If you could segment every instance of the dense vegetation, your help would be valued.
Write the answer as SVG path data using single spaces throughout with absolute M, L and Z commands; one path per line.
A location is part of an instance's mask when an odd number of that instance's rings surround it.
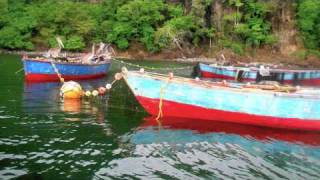
M 60 0 L 0 0 L 0 48 L 9 49 L 24 49 L 31 50 L 41 47 L 51 47 L 56 46 L 55 37 L 59 36 L 63 39 L 66 49 L 74 51 L 82 50 L 93 43 L 102 41 L 112 43 L 121 49 L 126 49 L 133 43 L 142 43 L 149 52 L 158 52 L 162 49 L 175 47 L 181 49 L 187 46 L 199 46 L 209 48 L 229 48 L 239 54 L 243 54 L 246 48 L 254 49 L 262 47 L 270 47 L 275 48 L 279 42 L 279 37 L 275 32 L 273 20 L 277 18 L 280 6 L 283 1 L 274 0 L 154 0 Z M 306 48 L 318 51 L 320 47 L 320 0 L 286 0 L 286 3 L 293 4 L 294 9 L 295 26 L 300 30 L 297 36 L 303 39 Z

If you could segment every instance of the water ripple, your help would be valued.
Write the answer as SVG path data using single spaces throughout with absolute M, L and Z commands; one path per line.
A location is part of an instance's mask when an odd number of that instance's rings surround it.
M 85 98 L 80 101 L 76 100 L 62 100 L 59 96 L 60 83 L 23 83 L 23 72 L 18 75 L 11 73 L 21 68 L 21 61 L 19 57 L 0 56 L 3 69 L 8 71 L 0 81 L 0 179 L 93 179 L 223 179 L 320 179 L 320 134 L 313 134 L 301 132 L 293 132 L 285 133 L 265 128 L 254 128 L 249 126 L 231 125 L 226 123 L 202 122 L 198 120 L 188 120 L 166 121 L 162 119 L 162 127 L 150 117 L 145 118 L 146 114 L 123 81 L 116 82 L 112 89 L 105 97 Z M 93 90 L 113 80 L 112 74 L 106 78 L 79 82 L 85 90 Z M 168 67 L 168 62 L 161 63 L 146 62 L 150 65 Z M 114 66 L 111 72 L 119 72 L 121 65 Z M 146 63 L 141 60 L 135 63 Z M 184 75 L 190 75 L 185 70 Z
M 3 170 L 0 170 L 0 175 L 1 179 L 6 180 L 12 179 L 26 174 L 29 172 L 27 170 L 19 169 L 11 168 L 9 167 Z
M 227 137 L 223 137 L 224 141 L 218 141 L 220 134 L 194 134 L 183 131 L 170 132 L 171 139 L 167 137 L 169 130 L 154 131 L 150 129 L 145 130 L 141 130 L 132 135 L 129 140 L 134 144 L 114 150 L 114 154 L 123 157 L 112 161 L 107 165 L 109 166 L 99 169 L 95 174 L 96 178 L 104 178 L 108 177 L 115 178 L 126 178 L 130 177 L 145 178 L 163 178 L 167 177 L 181 179 L 198 179 L 198 177 L 225 179 L 254 179 L 258 178 L 267 179 L 319 179 L 320 165 L 320 153 L 318 147 L 305 147 L 293 144 L 289 145 L 284 142 L 279 142 L 275 141 L 269 142 L 258 142 L 244 139 L 233 135 Z M 129 137 L 123 137 L 127 141 Z M 126 152 L 133 152 L 129 154 Z

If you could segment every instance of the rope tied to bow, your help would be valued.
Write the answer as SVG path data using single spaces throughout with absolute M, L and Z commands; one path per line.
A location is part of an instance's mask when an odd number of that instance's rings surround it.
M 160 120 L 163 116 L 163 99 L 165 94 L 165 90 L 169 84 L 171 79 L 173 78 L 173 73 L 169 73 L 169 76 L 165 84 L 165 85 L 160 88 L 160 93 L 159 102 L 158 109 L 159 107 L 157 118 L 156 116 L 156 120 L 161 126 L 161 122 Z

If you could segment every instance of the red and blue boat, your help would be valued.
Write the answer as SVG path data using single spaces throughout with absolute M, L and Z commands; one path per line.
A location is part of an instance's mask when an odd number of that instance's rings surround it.
M 208 78 L 214 78 L 250 82 L 250 81 L 257 82 L 265 80 L 277 81 L 283 84 L 305 85 L 314 86 L 320 86 L 320 70 L 294 70 L 275 68 L 264 68 L 263 66 L 257 67 L 251 67 L 229 66 L 224 66 L 215 64 L 207 65 L 209 64 L 198 63 L 198 70 L 201 77 Z
M 106 75 L 110 67 L 111 61 L 111 55 L 110 50 L 113 50 L 111 46 L 100 42 L 99 50 L 95 51 L 95 45 L 92 46 L 92 52 L 84 54 L 81 56 L 67 56 L 66 53 L 60 54 L 61 50 L 64 46 L 60 38 L 58 36 L 56 39 L 59 46 L 58 48 L 49 49 L 47 53 L 40 57 L 31 58 L 26 55 L 24 55 L 22 59 L 24 67 L 26 81 L 40 82 L 43 81 L 59 81 L 61 77 L 65 80 L 80 80 L 97 78 L 102 77 Z
M 52 63 L 52 59 L 28 58 L 23 58 L 23 62 L 25 74 L 25 80 L 28 81 L 38 82 L 45 81 L 59 81 L 59 78 L 54 68 L 55 66 L 58 71 L 65 80 L 80 80 L 97 78 L 102 77 L 106 75 L 110 67 L 111 62 L 109 60 L 105 60 L 101 62 L 93 63 L 69 62 L 60 62 L 54 61 L 54 65 Z
M 123 70 L 123 77 L 136 98 L 148 113 L 155 116 L 166 117 L 172 117 L 203 120 L 228 122 L 287 129 L 295 129 L 315 131 L 320 131 L 320 90 L 316 89 L 306 89 L 291 87 L 287 87 L 271 89 L 258 85 L 253 86 L 234 83 L 218 82 L 213 82 L 195 79 L 176 77 L 169 77 L 164 75 L 153 73 L 129 71 Z

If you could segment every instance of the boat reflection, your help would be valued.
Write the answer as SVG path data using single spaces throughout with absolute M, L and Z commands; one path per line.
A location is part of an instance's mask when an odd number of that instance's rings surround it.
M 51 113 L 55 112 L 60 111 L 59 106 L 60 97 L 59 96 L 59 89 L 61 85 L 60 83 L 56 82 L 52 82 L 48 83 L 25 83 L 24 85 L 23 98 L 22 105 L 23 111 L 27 112 L 28 113 Z
M 158 121 L 157 122 L 156 117 L 151 116 L 146 118 L 144 123 L 139 127 L 142 129 L 151 129 L 159 131 L 164 130 L 164 131 L 168 130 L 172 131 L 181 132 L 185 130 L 192 131 L 192 135 L 197 136 L 198 135 L 203 135 L 210 136 L 210 133 L 218 134 L 233 135 L 239 136 L 250 139 L 253 139 L 264 142 L 277 141 L 284 141 L 290 143 L 299 144 L 303 144 L 315 146 L 320 146 L 320 132 L 301 131 L 277 129 L 262 127 L 246 125 L 237 124 L 231 123 L 206 121 L 202 120 L 194 119 L 168 118 L 164 118 Z M 192 136 L 187 137 L 182 137 L 179 139 L 192 139 Z M 160 134 L 157 134 L 157 140 L 161 139 Z
M 82 105 L 81 99 L 65 99 L 64 98 L 63 103 L 61 107 L 62 111 L 67 112 L 71 112 L 80 113 L 81 111 L 81 103 Z

